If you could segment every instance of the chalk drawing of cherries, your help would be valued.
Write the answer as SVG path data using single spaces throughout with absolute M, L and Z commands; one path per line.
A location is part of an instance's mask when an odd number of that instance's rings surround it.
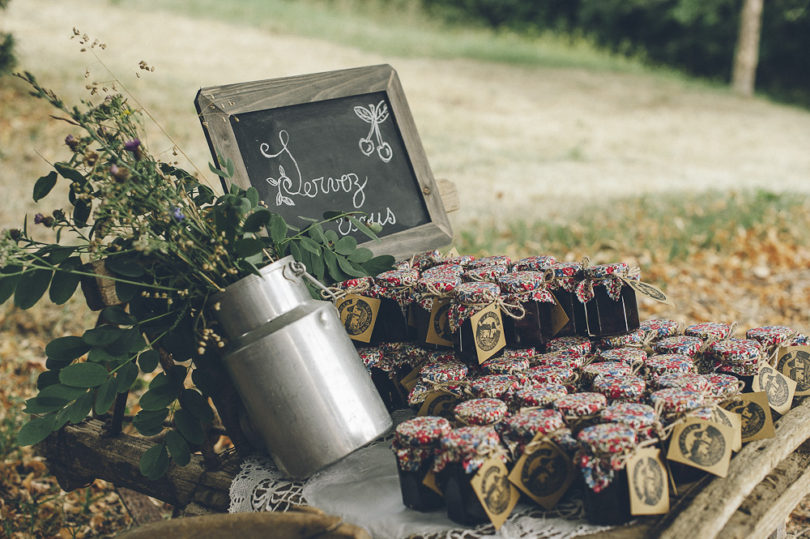
M 388 109 L 385 101 L 380 101 L 377 105 L 371 104 L 366 108 L 359 106 L 354 106 L 354 111 L 357 116 L 365 122 L 370 124 L 370 129 L 367 135 L 359 140 L 359 147 L 362 153 L 366 156 L 370 156 L 375 150 L 382 161 L 387 163 L 392 159 L 393 153 L 390 144 L 382 140 L 379 125 L 387 120 L 388 116 Z M 371 139 L 373 135 L 375 140 Z

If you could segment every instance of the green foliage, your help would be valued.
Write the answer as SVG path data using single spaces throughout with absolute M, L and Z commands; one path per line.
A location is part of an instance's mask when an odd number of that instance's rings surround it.
M 16 64 L 16 59 L 14 55 L 14 39 L 12 35 L 0 32 L 0 76 L 11 71 L 11 70 Z M 0 0 L 0 10 L 6 9 L 10 0 Z

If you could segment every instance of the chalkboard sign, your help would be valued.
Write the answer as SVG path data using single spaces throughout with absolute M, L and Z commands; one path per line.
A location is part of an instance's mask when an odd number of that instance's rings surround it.
M 244 187 L 254 186 L 270 210 L 278 213 L 292 224 L 306 224 L 303 218 L 320 219 L 326 211 L 361 211 L 364 215 L 359 219 L 382 224 L 381 241 L 363 243 L 377 254 L 391 254 L 399 258 L 451 243 L 452 231 L 396 73 L 389 65 L 382 65 L 201 89 L 195 101 L 214 159 L 223 156 L 234 161 L 235 175 L 228 180 Z M 358 232 L 347 219 L 332 226 L 341 235 L 352 235 L 362 242 L 368 238 Z

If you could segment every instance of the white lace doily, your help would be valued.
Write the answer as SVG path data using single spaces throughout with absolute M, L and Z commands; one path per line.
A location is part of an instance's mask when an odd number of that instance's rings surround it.
M 444 510 L 422 513 L 407 509 L 402 504 L 395 459 L 388 440 L 384 439 L 359 450 L 303 482 L 285 480 L 268 456 L 255 456 L 244 460 L 240 473 L 234 478 L 230 491 L 230 512 L 273 511 L 286 511 L 293 505 L 307 504 L 316 507 L 328 513 L 341 516 L 344 520 L 363 527 L 375 538 L 473 539 L 494 537 L 507 538 L 532 538 L 565 539 L 588 533 L 594 533 L 608 528 L 589 525 L 585 520 L 580 499 L 574 494 L 566 495 L 554 511 L 545 511 L 538 506 L 520 503 L 497 532 L 490 523 L 473 528 L 461 528 L 447 518 Z

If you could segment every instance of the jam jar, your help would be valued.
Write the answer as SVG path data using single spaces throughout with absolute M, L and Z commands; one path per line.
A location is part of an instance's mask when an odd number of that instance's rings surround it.
M 485 375 L 470 381 L 469 386 L 469 391 L 478 398 L 491 398 L 503 400 L 507 402 L 511 400 L 515 392 L 525 385 L 525 378 L 518 375 L 499 374 L 493 375 Z
M 645 333 L 644 340 L 645 343 L 653 343 L 665 338 L 676 336 L 680 333 L 681 324 L 677 321 L 666 319 L 648 319 L 640 323 L 640 329 Z
M 497 264 L 482 266 L 467 269 L 463 274 L 462 277 L 465 282 L 488 282 L 497 283 L 499 277 L 508 273 L 510 269 L 506 266 Z
M 550 267 L 554 273 L 554 280 L 551 286 L 552 293 L 565 312 L 568 318 L 567 324 L 561 328 L 557 335 L 562 336 L 578 335 L 582 336 L 587 335 L 587 325 L 584 304 L 578 300 L 575 292 L 577 285 L 583 276 L 581 263 L 555 263 Z
M 506 341 L 508 347 L 543 346 L 547 340 L 553 337 L 553 314 L 556 300 L 548 288 L 548 284 L 553 277 L 553 272 L 543 273 L 532 271 L 521 271 L 498 276 L 497 282 L 506 303 L 512 305 L 519 305 L 523 315 L 516 318 L 507 317 L 504 321 Z
M 603 394 L 590 392 L 584 392 L 582 393 L 570 394 L 556 400 L 552 406 L 563 415 L 567 425 L 575 436 L 581 430 L 598 422 L 600 417 L 599 414 L 607 406 L 607 399 Z
M 377 275 L 374 279 L 375 284 L 373 289 L 375 294 L 381 301 L 374 333 L 377 327 L 381 327 L 383 341 L 404 341 L 413 340 L 414 333 L 408 324 L 408 310 L 413 300 L 414 293 L 413 289 L 419 278 L 419 272 L 412 269 L 405 270 L 392 270 Z
M 587 390 L 591 390 L 592 385 L 596 378 L 602 375 L 619 377 L 632 375 L 633 371 L 633 367 L 628 364 L 617 362 L 598 362 L 585 365 L 581 371 L 580 382 L 582 387 Z
M 365 347 L 358 350 L 359 355 L 371 377 L 372 380 L 385 405 L 389 412 L 406 407 L 406 398 L 395 378 L 395 368 L 394 363 L 387 358 L 380 347 Z
M 441 439 L 434 464 L 434 471 L 437 475 L 437 482 L 444 494 L 448 519 L 468 527 L 489 521 L 487 514 L 471 485 L 471 479 L 484 463 L 495 455 L 505 463 L 508 461 L 505 447 L 501 445 L 497 432 L 490 426 L 467 426 L 452 430 Z
M 584 482 L 584 506 L 586 518 L 590 523 L 602 525 L 618 525 L 631 520 L 629 487 L 624 455 L 632 451 L 636 443 L 635 431 L 627 425 L 619 423 L 604 423 L 585 428 L 576 436 L 582 449 L 577 462 Z
M 506 355 L 490 359 L 481 364 L 481 369 L 488 374 L 496 374 L 519 375 L 526 372 L 530 365 L 529 358 L 518 356 L 508 357 Z
M 770 356 L 779 346 L 790 346 L 790 342 L 798 335 L 798 331 L 786 326 L 780 326 L 773 325 L 753 328 L 746 331 L 745 336 L 746 339 L 758 341 L 762 346 L 766 356 Z
M 492 425 L 506 418 L 508 411 L 506 403 L 500 400 L 493 398 L 478 398 L 465 401 L 455 406 L 454 411 L 454 416 L 457 423 L 462 425 L 473 426 L 483 426 Z
M 597 377 L 592 384 L 592 391 L 603 394 L 611 403 L 618 402 L 625 402 L 638 403 L 644 398 L 646 389 L 646 384 L 644 380 L 638 376 L 630 375 L 619 376 L 603 374 Z
M 527 378 L 527 386 L 537 387 L 541 387 L 545 384 L 557 384 L 564 385 L 569 393 L 576 391 L 576 383 L 578 379 L 578 375 L 575 369 L 566 367 L 559 367 L 547 365 L 541 365 L 528 369 L 525 374 Z
M 515 409 L 520 410 L 524 408 L 551 408 L 556 400 L 568 394 L 567 390 L 563 384 L 544 384 L 543 385 L 526 387 L 520 389 L 515 392 L 513 400 Z
M 646 352 L 640 348 L 626 347 L 620 347 L 601 351 L 598 356 L 600 362 L 615 362 L 629 365 L 632 367 L 642 366 L 646 361 L 648 357 Z
M 411 306 L 413 316 L 417 342 L 426 346 L 436 348 L 435 344 L 426 343 L 429 331 L 431 315 L 435 302 L 440 301 L 449 301 L 455 288 L 462 282 L 461 277 L 451 270 L 446 272 L 434 272 L 427 275 L 422 275 L 415 287 L 414 302 Z M 437 312 L 437 318 L 434 322 L 435 331 L 440 336 L 448 335 L 448 325 L 447 310 Z
M 490 256 L 478 258 L 470 262 L 467 266 L 468 269 L 473 269 L 491 266 L 502 266 L 508 271 L 511 266 L 511 260 L 508 256 L 500 255 L 493 255 L 495 256 Z
M 730 338 L 725 340 L 715 342 L 708 347 L 707 355 L 713 358 L 716 372 L 730 374 L 741 380 L 745 385 L 745 391 L 752 391 L 753 378 L 758 373 L 760 360 L 763 359 L 762 347 L 758 341 L 747 339 Z
M 653 407 L 642 403 L 616 402 L 611 404 L 601 412 L 601 420 L 605 423 L 619 423 L 627 426 L 634 430 L 638 441 L 643 441 L 657 437 L 657 428 L 658 420 Z
M 512 269 L 513 272 L 526 271 L 531 271 L 544 272 L 552 268 L 553 265 L 557 263 L 556 257 L 549 255 L 534 255 L 519 260 L 513 264 Z
M 392 447 L 397 459 L 398 474 L 403 504 L 408 508 L 423 512 L 438 509 L 444 505 L 444 500 L 440 495 L 423 484 L 424 479 L 428 472 L 432 470 L 435 455 L 441 439 L 451 431 L 451 425 L 447 419 L 433 416 L 425 416 L 411 419 L 399 424 L 395 429 Z
M 419 380 L 408 395 L 408 404 L 415 412 L 419 410 L 430 393 L 439 390 L 443 390 L 461 396 L 467 383 L 468 366 L 454 359 L 442 359 L 427 362 L 420 368 Z
M 512 461 L 516 462 L 523 454 L 525 449 L 537 435 L 552 437 L 553 434 L 565 427 L 564 421 L 559 411 L 548 409 L 526 409 L 501 421 L 495 427 L 501 437 L 502 442 L 509 450 L 512 456 Z
M 597 346 L 602 350 L 626 347 L 642 347 L 644 343 L 645 334 L 641 329 L 637 329 L 628 333 L 600 338 Z
M 583 280 L 578 283 L 576 290 L 577 299 L 585 305 L 586 325 L 586 334 L 591 337 L 605 337 L 629 333 L 638 329 L 640 324 L 635 290 L 625 283 L 623 279 L 637 279 L 637 271 L 632 271 L 626 263 L 614 263 L 587 267 L 583 269 Z
M 562 350 L 558 351 L 550 352 L 535 355 L 529 358 L 530 366 L 550 366 L 577 369 L 581 368 L 584 364 L 588 356 L 582 354 L 575 350 Z
M 692 359 L 688 356 L 681 354 L 659 354 L 648 357 L 644 364 L 644 372 L 647 379 L 653 385 L 658 385 L 658 378 L 666 374 L 675 373 L 687 374 L 696 372 L 696 368 Z
M 477 282 L 461 283 L 455 288 L 448 313 L 450 329 L 454 336 L 454 348 L 459 359 L 470 366 L 479 365 L 479 360 L 475 342 L 476 336 L 471 320 L 472 316 L 492 305 L 498 308 L 498 316 L 500 317 L 502 301 L 498 285 L 493 283 Z M 499 335 L 496 333 L 502 330 L 503 325 L 501 316 L 501 328 L 491 324 L 488 331 L 482 330 L 483 337 L 482 342 L 493 347 L 486 352 L 491 356 L 501 351 L 496 346 Z

